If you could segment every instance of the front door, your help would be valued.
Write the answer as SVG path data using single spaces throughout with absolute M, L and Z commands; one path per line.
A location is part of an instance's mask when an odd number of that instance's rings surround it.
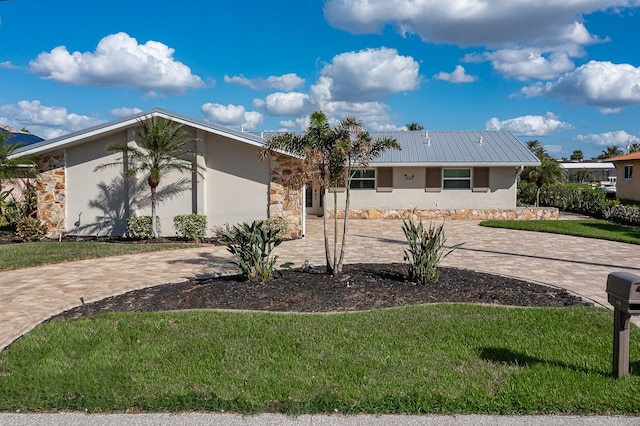
M 305 195 L 306 211 L 307 215 L 313 215 L 322 216 L 323 212 L 322 197 L 322 192 L 320 186 L 312 184 L 308 184 L 305 188 Z

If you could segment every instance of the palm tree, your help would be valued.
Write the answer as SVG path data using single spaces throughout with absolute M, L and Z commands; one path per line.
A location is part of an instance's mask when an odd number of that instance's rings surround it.
M 529 140 L 531 141 L 527 141 L 527 148 L 539 158 L 539 159 L 546 154 L 548 155 L 540 141 L 536 140 Z
M 424 130 L 424 126 L 416 122 L 412 122 L 408 124 L 406 124 L 407 131 L 417 131 Z
M 622 150 L 615 145 L 611 145 L 613 146 L 607 146 L 597 158 L 598 159 L 606 159 L 615 157 L 623 155 L 624 153 Z
M 633 143 L 629 145 L 629 153 L 631 153 L 640 152 L 640 143 Z
M 10 183 L 20 178 L 31 178 L 36 176 L 35 163 L 27 157 L 15 156 L 15 151 L 22 146 L 21 144 L 9 143 L 5 140 L 5 133 L 0 131 L 0 191 L 1 193 L 3 183 Z
M 319 110 L 310 115 L 310 125 L 304 134 L 286 133 L 278 135 L 268 140 L 262 152 L 265 157 L 277 151 L 285 151 L 300 158 L 301 164 L 298 174 L 288 179 L 289 184 L 315 183 L 322 188 L 323 220 L 326 272 L 332 275 L 341 274 L 344 256 L 345 240 L 349 211 L 349 184 L 355 168 L 366 166 L 370 160 L 381 153 L 390 141 L 372 141 L 369 133 L 364 130 L 360 121 L 353 117 L 345 117 L 332 129 L 324 113 Z M 326 195 L 325 188 L 336 188 L 342 184 L 346 186 L 345 214 L 340 255 L 337 250 L 338 236 L 337 191 L 333 191 L 334 217 L 333 216 L 334 239 L 333 257 L 331 253 L 328 228 Z
M 544 184 L 551 183 L 564 183 L 567 179 L 566 170 L 556 161 L 548 155 L 543 155 L 540 159 L 541 165 L 532 169 L 529 173 L 529 180 L 535 182 L 536 186 L 536 202 L 535 207 L 539 207 L 540 203 L 539 201 L 541 189 Z
M 363 129 L 363 123 L 355 117 L 345 117 L 338 125 L 335 130 L 338 140 L 338 148 L 341 154 L 345 159 L 345 168 L 344 172 L 346 193 L 345 194 L 345 211 L 342 240 L 339 259 L 336 264 L 334 257 L 334 263 L 336 266 L 336 273 L 341 274 L 344 259 L 346 235 L 348 227 L 348 221 L 350 205 L 350 189 L 352 178 L 357 170 L 368 167 L 371 161 L 376 158 L 388 149 L 402 149 L 396 139 L 390 138 L 381 138 L 373 140 L 368 132 Z
M 115 166 L 123 166 L 125 170 L 125 177 L 134 177 L 141 173 L 146 175 L 148 185 L 151 191 L 150 203 L 153 238 L 158 239 L 157 220 L 158 187 L 163 177 L 173 171 L 202 174 L 200 172 L 201 167 L 196 164 L 195 160 L 196 152 L 188 147 L 198 141 L 184 130 L 182 125 L 177 125 L 161 117 L 152 116 L 139 119 L 140 130 L 136 132 L 135 137 L 136 146 L 130 146 L 125 143 L 110 144 L 106 150 L 110 152 L 120 152 L 123 156 L 114 162 L 98 166 L 95 170 Z M 190 178 L 184 178 L 174 185 L 180 187 Z
M 582 161 L 584 158 L 583 152 L 580 150 L 574 150 L 570 157 L 571 160 L 576 161 Z

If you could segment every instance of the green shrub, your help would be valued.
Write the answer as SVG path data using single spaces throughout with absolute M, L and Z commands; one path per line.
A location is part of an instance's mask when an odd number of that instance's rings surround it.
M 148 239 L 153 237 L 152 225 L 151 216 L 137 216 L 133 217 L 129 217 L 126 221 L 126 231 L 128 236 L 132 238 Z M 156 219 L 158 228 L 158 232 L 160 232 L 160 222 L 158 216 Z
M 402 229 L 409 245 L 409 249 L 404 249 L 404 260 L 408 262 L 407 278 L 409 281 L 424 285 L 432 284 L 436 283 L 439 277 L 438 268 L 439 263 L 449 254 L 462 245 L 462 244 L 455 245 L 446 252 L 444 246 L 446 240 L 443 228 L 444 224 L 435 227 L 431 224 L 426 232 L 421 221 L 416 225 L 413 220 L 404 220 Z
M 277 238 L 283 239 L 285 238 L 288 226 L 286 219 L 280 218 L 267 218 L 269 219 L 259 220 L 262 225 L 273 230 Z
M 23 239 L 25 241 L 41 241 L 48 232 L 48 228 L 46 224 L 38 219 L 32 217 L 28 217 L 20 220 L 17 225 L 16 230 L 16 235 Z
M 237 257 L 234 263 L 238 266 L 245 278 L 251 281 L 256 281 L 263 282 L 271 278 L 275 270 L 275 264 L 277 260 L 278 256 L 271 256 L 272 249 L 282 243 L 282 238 L 278 237 L 278 230 L 271 227 L 263 221 L 253 221 L 251 224 L 245 223 L 235 226 L 229 231 L 221 231 L 222 242 L 226 245 L 228 251 Z
M 191 214 L 187 214 L 183 215 L 178 215 L 174 217 L 173 222 L 174 229 L 175 229 L 178 236 L 194 241 L 201 241 L 205 239 L 206 235 L 207 218 L 205 215 Z

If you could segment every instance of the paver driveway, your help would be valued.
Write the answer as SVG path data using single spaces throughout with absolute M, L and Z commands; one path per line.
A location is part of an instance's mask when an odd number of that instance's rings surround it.
M 179 282 L 191 277 L 211 274 L 225 268 L 216 261 L 229 255 L 223 247 L 206 246 L 197 248 L 80 261 L 0 273 L 0 348 L 4 347 L 41 322 L 55 314 L 80 304 L 80 297 L 86 303 L 134 289 L 169 282 Z M 605 290 L 607 275 L 614 271 L 628 271 L 640 275 L 640 246 L 576 237 L 481 227 L 476 222 L 460 221 L 447 221 L 445 227 L 448 244 L 465 243 L 462 247 L 445 259 L 442 265 L 468 268 L 481 271 L 506 275 L 561 287 L 584 296 L 608 307 Z M 355 220 L 350 222 L 345 262 L 402 262 L 404 242 L 400 221 L 380 220 Z M 285 242 L 275 250 L 281 261 L 291 261 L 300 266 L 306 259 L 313 264 L 323 264 L 322 221 L 316 218 L 307 220 L 307 234 L 305 239 Z M 638 318 L 633 321 L 640 325 Z

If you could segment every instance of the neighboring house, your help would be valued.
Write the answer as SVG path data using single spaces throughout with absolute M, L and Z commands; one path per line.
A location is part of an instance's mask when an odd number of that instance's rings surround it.
M 607 159 L 606 161 L 611 162 L 615 165 L 617 178 L 616 181 L 616 197 L 621 200 L 640 201 L 640 177 L 638 174 L 640 171 L 640 152 L 633 153 Z M 635 177 L 634 174 L 634 168 L 635 170 Z
M 0 133 L 3 133 L 5 138 L 5 142 L 14 144 L 29 145 L 43 141 L 44 139 L 40 137 L 27 132 L 15 129 L 9 126 L 0 125 Z
M 572 161 L 568 162 L 560 162 L 562 167 L 567 170 L 568 176 L 568 180 L 571 182 L 581 182 L 584 175 L 589 176 L 588 182 L 605 182 L 611 180 L 608 178 L 616 176 L 616 170 L 614 165 L 610 163 L 602 161 Z M 581 172 L 585 170 L 589 172 L 588 173 Z
M 133 144 L 139 120 L 149 116 L 162 117 L 183 125 L 198 141 L 194 149 L 199 152 L 196 162 L 203 167 L 203 176 L 190 175 L 191 181 L 180 189 L 174 186 L 184 175 L 176 173 L 162 179 L 158 194 L 173 192 L 158 207 L 161 235 L 174 235 L 173 217 L 179 214 L 197 213 L 207 215 L 209 227 L 280 216 L 287 220 L 291 237 L 304 236 L 305 215 L 322 213 L 319 188 L 290 188 L 286 186 L 287 177 L 296 171 L 298 159 L 282 154 L 262 160 L 260 154 L 268 135 L 241 132 L 159 109 L 149 111 L 21 148 L 16 154 L 32 156 L 38 164 L 40 176 L 38 187 L 38 216 L 48 224 L 51 238 L 66 233 L 101 235 L 124 235 L 127 217 L 150 214 L 148 199 L 149 189 L 141 176 L 137 183 L 124 179 L 122 166 L 97 170 L 95 167 L 118 160 L 120 153 L 107 153 L 106 146 L 116 142 Z M 439 212 L 439 217 L 462 218 L 541 218 L 540 210 L 521 213 L 524 209 L 516 209 L 516 182 L 522 167 L 539 165 L 537 158 L 511 133 L 482 131 L 440 132 L 403 132 L 371 133 L 372 138 L 393 137 L 403 146 L 401 151 L 388 151 L 372 163 L 370 168 L 357 171 L 352 184 L 351 205 L 356 217 L 370 218 L 383 217 L 395 218 L 406 217 L 416 210 Z M 342 201 L 344 189 L 337 188 Z

